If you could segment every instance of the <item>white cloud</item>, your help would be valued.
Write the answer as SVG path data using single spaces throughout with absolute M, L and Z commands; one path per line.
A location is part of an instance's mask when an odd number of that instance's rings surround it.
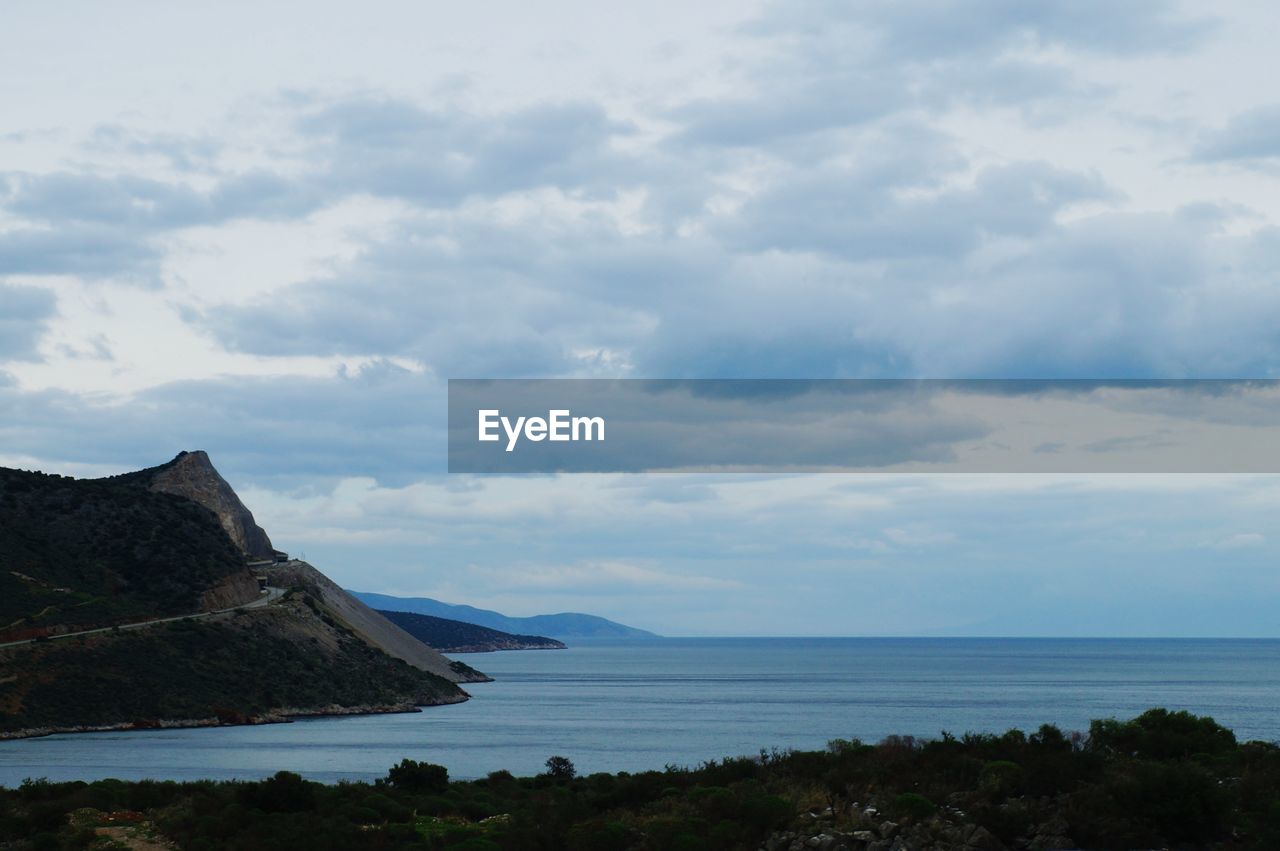
M 1214 542 L 1213 547 L 1217 549 L 1230 550 L 1261 547 L 1266 544 L 1267 539 L 1263 534 L 1255 532 L 1239 533 L 1225 537 Z
M 593 589 L 604 587 L 614 591 L 629 588 L 645 592 L 691 591 L 712 591 L 741 588 L 743 583 L 730 579 L 667 572 L 631 563 L 605 561 L 570 565 L 517 565 L 497 567 L 473 565 L 466 570 L 493 589 L 522 588 L 590 593 Z

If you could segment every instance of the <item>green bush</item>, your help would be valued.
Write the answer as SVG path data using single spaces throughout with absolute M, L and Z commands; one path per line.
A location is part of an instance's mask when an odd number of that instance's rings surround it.
M 981 790 L 996 800 L 1000 800 L 1019 793 L 1024 785 L 1025 773 L 1021 766 L 1014 762 L 1006 760 L 997 760 L 985 764 L 981 770 L 979 784 Z
M 913 792 L 907 792 L 897 795 L 893 800 L 891 811 L 898 818 L 917 820 L 925 819 L 932 815 L 937 809 L 936 805 L 923 795 Z
M 440 794 L 449 788 L 448 772 L 445 766 L 405 759 L 388 771 L 387 781 L 392 785 L 409 791 L 432 794 Z
M 1195 754 L 1218 754 L 1234 748 L 1237 744 L 1234 734 L 1230 730 L 1219 725 L 1210 717 L 1198 717 L 1186 711 L 1170 712 L 1162 707 L 1147 711 L 1133 720 L 1121 722 L 1114 719 L 1096 720 L 1090 725 L 1089 748 L 1110 753 L 1162 760 L 1185 758 Z

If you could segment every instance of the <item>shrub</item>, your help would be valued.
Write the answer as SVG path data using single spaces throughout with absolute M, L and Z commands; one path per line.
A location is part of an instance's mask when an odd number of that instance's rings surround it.
M 545 763 L 546 769 L 545 776 L 555 779 L 562 780 L 573 779 L 576 775 L 576 769 L 572 762 L 567 758 L 562 756 L 552 756 L 547 759 Z
M 388 771 L 387 782 L 394 786 L 408 791 L 433 794 L 442 793 L 448 789 L 449 784 L 447 767 L 408 759 L 405 759 Z
M 1100 751 L 1160 760 L 1185 758 L 1194 754 L 1218 754 L 1236 747 L 1236 738 L 1230 730 L 1219 725 L 1210 717 L 1196 716 L 1186 711 L 1170 712 L 1164 708 L 1149 709 L 1134 720 L 1121 722 L 1114 719 L 1096 720 L 1090 725 L 1089 748 Z
M 1020 765 L 1014 762 L 1006 760 L 989 761 L 980 772 L 979 787 L 984 793 L 998 800 L 1018 794 L 1021 790 L 1024 783 L 1025 773 Z
M 937 808 L 935 804 L 923 795 L 912 792 L 906 792 L 898 795 L 894 800 L 891 808 L 894 815 L 900 818 L 918 820 L 927 818 L 935 812 Z

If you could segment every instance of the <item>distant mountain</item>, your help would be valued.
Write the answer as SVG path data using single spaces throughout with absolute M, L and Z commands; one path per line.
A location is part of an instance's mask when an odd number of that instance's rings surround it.
M 110 478 L 89 480 L 0 468 L 0 739 L 59 731 L 158 726 L 198 726 L 286 719 L 293 716 L 411 710 L 416 706 L 460 702 L 469 696 L 456 683 L 488 679 L 462 662 L 449 660 L 342 590 L 315 568 L 299 561 L 274 562 L 269 538 L 203 452 L 191 452 L 161 466 Z
M 416 613 L 382 610 L 378 610 L 380 614 L 426 645 L 442 652 L 463 653 L 534 649 L 565 649 L 565 644 L 557 640 L 541 636 L 513 634 L 465 622 Z
M 572 638 L 611 638 L 642 639 L 659 637 L 654 633 L 628 626 L 593 615 L 577 613 L 565 613 L 524 617 L 508 617 L 498 612 L 465 605 L 448 604 L 431 598 L 402 598 L 378 593 L 350 591 L 353 596 L 375 609 L 416 613 L 465 622 L 509 633 L 543 635 L 561 639 Z

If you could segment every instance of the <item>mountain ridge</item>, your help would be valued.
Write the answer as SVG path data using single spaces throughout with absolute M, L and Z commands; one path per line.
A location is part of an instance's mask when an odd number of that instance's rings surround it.
M 434 598 L 416 597 L 401 597 L 373 592 L 365 592 L 350 590 L 350 594 L 375 609 L 413 613 L 460 621 L 509 633 L 540 635 L 558 639 L 571 638 L 594 638 L 643 639 L 660 638 L 656 633 L 633 627 L 590 614 L 570 612 L 526 617 L 510 617 L 495 611 L 470 606 L 445 603 Z
M 423 614 L 378 609 L 379 613 L 424 643 L 444 653 L 471 653 L 513 650 L 542 649 L 565 649 L 566 645 L 558 640 L 542 636 L 514 634 L 477 625 Z

